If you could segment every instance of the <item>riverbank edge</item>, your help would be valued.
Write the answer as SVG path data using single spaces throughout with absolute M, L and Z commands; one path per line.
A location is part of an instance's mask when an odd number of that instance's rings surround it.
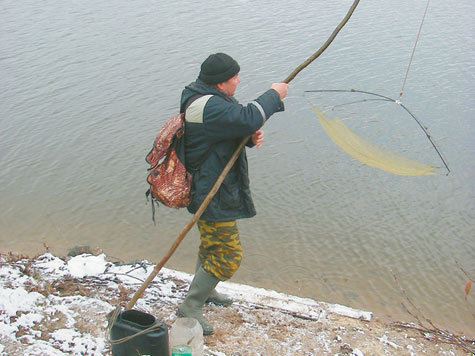
M 24 354 L 29 355 L 110 355 L 110 346 L 105 335 L 107 315 L 117 305 L 124 306 L 155 266 L 146 261 L 138 261 L 126 264 L 109 261 L 104 254 L 82 254 L 66 259 L 47 253 L 35 257 L 19 256 L 9 253 L 0 256 L 0 355 Z M 219 291 L 229 294 L 237 301 L 230 307 L 226 308 L 209 305 L 205 309 L 205 314 L 215 327 L 216 333 L 205 338 L 205 355 L 295 355 L 378 355 L 382 354 L 401 355 L 436 354 L 445 355 L 470 355 L 474 352 L 454 343 L 441 343 L 436 336 L 421 330 L 416 324 L 406 325 L 401 323 L 385 324 L 372 318 L 372 313 L 334 304 L 326 303 L 235 283 L 225 282 L 219 284 Z M 175 308 L 185 295 L 192 276 L 186 273 L 163 268 L 137 304 L 135 308 L 151 314 L 169 326 L 176 320 Z M 85 314 L 81 310 L 86 306 L 90 312 Z

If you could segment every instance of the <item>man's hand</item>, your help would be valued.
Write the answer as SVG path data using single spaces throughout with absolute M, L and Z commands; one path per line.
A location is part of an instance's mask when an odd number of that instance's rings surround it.
M 253 133 L 251 137 L 252 139 L 253 144 L 257 146 L 257 148 L 260 148 L 264 139 L 264 133 L 262 130 L 258 130 L 254 133 Z
M 289 85 L 286 83 L 272 83 L 271 88 L 272 89 L 274 89 L 279 95 L 281 100 L 285 98 L 287 94 L 287 92 Z

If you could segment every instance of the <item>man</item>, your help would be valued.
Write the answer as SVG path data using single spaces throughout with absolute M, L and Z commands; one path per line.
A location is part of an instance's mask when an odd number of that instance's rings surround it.
M 180 110 L 185 113 L 185 153 L 187 169 L 193 173 L 191 193 L 191 202 L 188 209 L 191 213 L 195 213 L 210 190 L 237 147 L 244 137 L 251 136 L 247 147 L 261 147 L 265 134 L 260 129 L 269 117 L 276 112 L 285 110 L 282 100 L 287 94 L 288 83 L 273 83 L 270 89 L 246 106 L 240 105 L 233 96 L 236 88 L 240 81 L 238 75 L 240 67 L 234 59 L 223 53 L 211 54 L 202 64 L 200 73 L 197 80 L 186 87 L 182 93 Z M 229 279 L 239 267 L 242 256 L 242 251 L 236 219 L 253 217 L 256 213 L 249 188 L 248 168 L 246 154 L 244 149 L 227 175 L 218 191 L 202 215 L 198 223 L 201 236 L 201 241 L 195 275 L 185 300 L 178 308 L 178 316 L 191 317 L 199 321 L 205 335 L 213 334 L 213 327 L 203 318 L 202 309 L 205 302 L 212 302 L 219 305 L 228 305 L 232 303 L 232 299 L 215 291 L 218 282 Z

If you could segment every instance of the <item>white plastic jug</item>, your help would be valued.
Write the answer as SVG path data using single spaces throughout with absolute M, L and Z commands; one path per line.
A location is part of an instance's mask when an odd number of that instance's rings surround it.
M 182 345 L 186 345 L 191 347 L 192 351 L 192 356 L 203 356 L 203 331 L 201 326 L 197 320 L 192 318 L 177 318 L 171 327 L 169 342 L 170 351 L 174 346 Z

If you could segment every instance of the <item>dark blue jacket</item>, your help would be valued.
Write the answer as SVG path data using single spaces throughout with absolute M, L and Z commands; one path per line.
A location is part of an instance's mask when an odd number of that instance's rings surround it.
M 191 202 L 188 209 L 191 213 L 195 213 L 215 182 L 237 147 L 243 138 L 252 134 L 261 127 L 270 116 L 276 112 L 284 110 L 284 106 L 277 92 L 271 89 L 267 91 L 245 107 L 232 98 L 217 89 L 209 86 L 199 80 L 185 87 L 182 93 L 180 111 L 184 113 L 187 102 L 189 106 L 185 115 L 185 162 L 187 169 L 193 173 L 191 196 Z M 226 221 L 251 217 L 256 214 L 249 187 L 248 167 L 246 153 L 244 149 L 227 175 L 218 191 L 200 218 L 211 221 Z M 247 146 L 253 146 L 250 141 Z

